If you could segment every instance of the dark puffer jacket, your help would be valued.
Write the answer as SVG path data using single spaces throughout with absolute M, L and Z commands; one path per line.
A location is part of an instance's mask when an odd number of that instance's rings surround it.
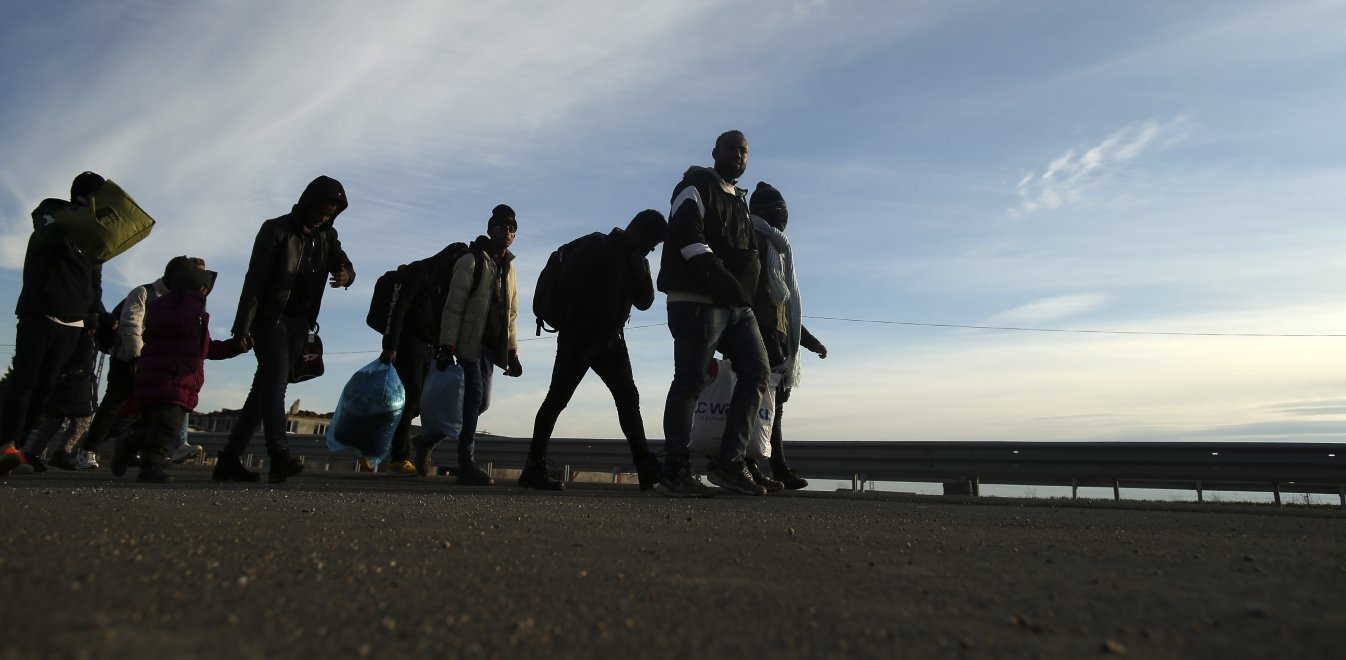
M 149 305 L 144 332 L 144 346 L 135 372 L 135 387 L 133 399 L 136 406 L 157 405 L 177 405 L 189 411 L 195 409 L 204 380 L 204 359 L 229 359 L 242 352 L 234 341 L 212 341 L 209 332 L 209 314 L 205 310 L 206 296 L 198 290 L 184 293 L 173 292 L 163 295 Z
M 250 334 L 255 327 L 275 326 L 295 298 L 304 300 L 310 328 L 316 321 L 327 277 L 345 271 L 349 276 L 347 287 L 355 281 L 355 271 L 341 245 L 334 227 L 336 216 L 347 208 L 345 191 L 339 181 L 322 175 L 309 184 L 290 213 L 264 222 L 256 237 L 244 282 L 232 331 L 236 334 Z M 310 208 L 324 203 L 334 203 L 338 207 L 331 222 L 307 234 L 302 229 L 301 220 Z M 301 271 L 301 263 L 309 266 Z

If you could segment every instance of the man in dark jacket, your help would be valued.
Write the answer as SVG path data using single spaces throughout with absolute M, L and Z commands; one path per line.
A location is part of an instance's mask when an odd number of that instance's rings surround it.
M 643 491 L 652 488 L 658 479 L 659 465 L 649 451 L 639 407 L 639 394 L 634 381 L 629 354 L 622 330 L 633 305 L 642 311 L 650 309 L 655 295 L 646 256 L 662 241 L 668 225 L 660 212 L 648 209 L 636 215 L 624 230 L 615 227 L 609 234 L 594 233 L 568 245 L 563 255 L 556 289 L 550 293 L 565 311 L 559 312 L 556 356 L 549 390 L 536 416 L 534 431 L 525 467 L 517 483 L 520 487 L 562 491 L 564 483 L 551 477 L 547 449 L 556 421 L 585 375 L 591 368 L 611 391 L 617 408 L 619 424 L 629 444 Z
M 52 214 L 68 205 L 60 200 L 46 200 L 32 212 L 34 226 L 25 257 L 22 288 L 16 308 L 18 320 L 12 369 L 0 421 L 0 476 L 6 475 L 25 461 L 36 471 L 45 471 L 45 466 L 38 456 L 23 456 L 19 450 L 29 432 L 37 422 L 60 373 L 72 354 L 82 332 L 93 332 L 106 313 L 101 300 L 101 267 L 74 245 L 54 222 Z M 70 204 L 83 205 L 102 185 L 105 179 L 91 172 L 84 172 L 73 180 Z
M 737 381 L 729 406 L 720 452 L 707 468 L 711 482 L 737 492 L 754 495 L 766 494 L 746 470 L 744 459 L 752 420 L 769 385 L 769 371 L 765 350 L 751 306 L 760 266 L 755 247 L 755 238 L 743 190 L 733 185 L 746 169 L 749 145 L 741 132 L 731 130 L 719 136 L 712 152 L 714 168 L 691 167 L 673 192 L 668 233 L 662 255 L 658 289 L 667 293 L 669 329 L 674 339 L 674 375 L 665 406 L 664 427 L 666 441 L 661 494 L 678 497 L 703 497 L 713 493 L 691 475 L 689 444 L 693 411 L 698 395 L 708 382 L 707 367 L 717 350 L 730 359 Z
M 290 213 L 264 222 L 256 237 L 232 329 L 233 338 L 241 350 L 255 349 L 258 365 L 252 386 L 224 449 L 219 455 L 212 478 L 222 481 L 257 481 L 260 477 L 243 466 L 240 460 L 260 422 L 263 428 L 270 461 L 269 482 L 277 483 L 302 472 L 302 463 L 288 451 L 284 400 L 290 369 L 299 357 L 308 332 L 316 325 L 324 286 L 330 275 L 330 287 L 349 287 L 356 274 L 342 247 L 332 223 L 348 204 L 343 186 L 336 180 L 322 175 L 309 184 Z

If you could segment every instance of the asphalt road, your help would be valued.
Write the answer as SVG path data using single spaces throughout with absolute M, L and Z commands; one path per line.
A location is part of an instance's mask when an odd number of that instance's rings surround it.
M 179 469 L 177 485 L 145 487 L 103 472 L 0 479 L 0 510 L 7 532 L 0 541 L 0 658 L 523 657 L 695 658 L 939 657 L 1068 658 L 1119 655 L 1148 658 L 1340 658 L 1346 645 L 1346 517 L 1335 511 L 1225 505 L 1078 503 L 997 499 L 969 500 L 894 495 L 797 493 L 690 501 L 640 496 L 634 487 L 580 486 L 556 495 L 512 487 L 461 488 L 444 479 L 332 473 L 297 478 L 281 486 L 214 485 L 203 467 Z

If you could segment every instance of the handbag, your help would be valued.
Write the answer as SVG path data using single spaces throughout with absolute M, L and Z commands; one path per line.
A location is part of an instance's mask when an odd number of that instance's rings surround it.
M 308 334 L 302 349 L 291 367 L 288 380 L 289 383 L 299 383 L 322 376 L 325 370 L 323 359 L 323 348 L 321 339 L 318 333 L 320 327 L 316 324 Z

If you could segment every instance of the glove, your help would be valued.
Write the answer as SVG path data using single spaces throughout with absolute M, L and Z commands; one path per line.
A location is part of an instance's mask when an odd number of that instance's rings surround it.
M 743 291 L 739 281 L 726 269 L 721 261 L 713 254 L 702 254 L 688 262 L 694 273 L 699 272 L 700 278 L 705 284 L 706 291 L 717 306 L 730 307 L 741 307 L 750 305 Z
M 505 375 L 511 377 L 518 377 L 522 375 L 523 371 L 521 364 L 519 360 L 517 350 L 510 350 L 508 359 L 509 365 L 505 372 Z
M 440 345 L 436 351 L 435 360 L 437 369 L 441 371 L 445 370 L 449 366 L 455 363 L 455 345 Z

